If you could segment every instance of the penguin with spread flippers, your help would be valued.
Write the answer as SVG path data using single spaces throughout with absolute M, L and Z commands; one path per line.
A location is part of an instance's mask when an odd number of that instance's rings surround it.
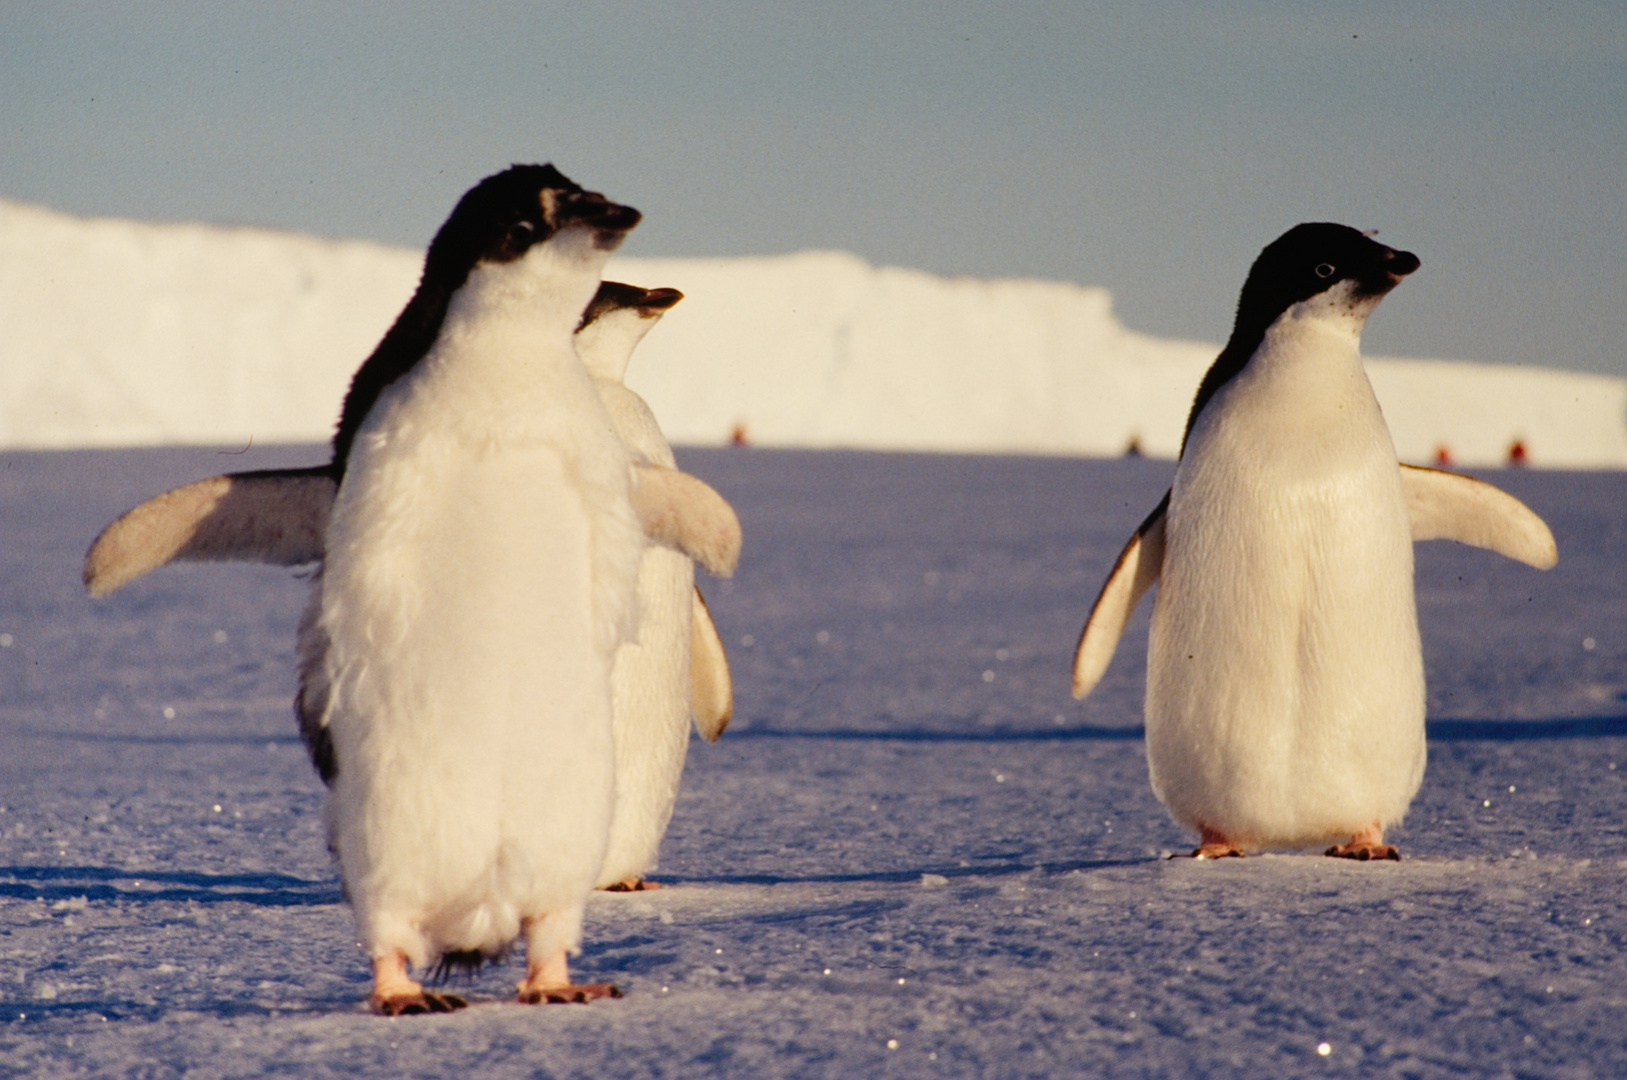
M 1361 859 L 1398 859 L 1383 833 L 1401 820 L 1422 779 L 1425 761 L 1424 680 L 1413 588 L 1413 541 L 1450 537 L 1546 569 L 1558 559 L 1551 532 L 1526 506 L 1492 486 L 1460 475 L 1401 466 L 1358 354 L 1361 328 L 1382 297 L 1419 266 L 1419 260 L 1343 225 L 1303 223 L 1261 251 L 1244 284 L 1231 339 L 1202 381 L 1188 420 L 1172 487 L 1119 556 L 1081 635 L 1074 659 L 1073 690 L 1082 699 L 1100 679 L 1138 599 L 1157 584 L 1149 637 L 1145 721 L 1149 772 L 1154 791 L 1175 818 L 1200 832 L 1199 858 L 1330 844 L 1326 854 Z
M 597 886 L 625 892 L 655 887 L 643 877 L 652 868 L 675 803 L 687 750 L 690 720 L 708 741 L 716 741 L 727 724 L 732 706 L 732 690 L 723 647 L 693 580 L 692 561 L 679 551 L 653 546 L 644 552 L 639 573 L 640 618 L 637 637 L 619 646 L 611 675 L 616 751 L 616 801 L 607 853 Z M 624 383 L 632 351 L 664 313 L 683 298 L 677 289 L 645 289 L 606 280 L 585 312 L 576 336 L 576 346 L 621 439 L 636 462 L 674 468 L 674 455 L 647 403 Z
M 647 539 L 688 546 L 710 567 L 727 573 L 738 551 L 738 522 L 714 491 L 674 470 L 632 465 L 571 340 L 607 256 L 640 215 L 581 189 L 549 166 L 519 166 L 483 181 L 463 197 L 429 249 L 419 290 L 351 384 L 328 467 L 215 478 L 145 503 L 103 532 L 86 560 L 86 587 L 101 594 L 171 558 L 244 558 L 285 564 L 321 559 L 322 569 L 300 633 L 301 688 L 296 702 L 311 755 L 331 788 L 328 835 L 374 964 L 373 1007 L 383 1013 L 442 1011 L 463 1003 L 408 978 L 407 967 L 456 966 L 501 954 L 522 934 L 527 946 L 526 1001 L 582 1000 L 615 993 L 613 986 L 571 987 L 565 957 L 578 946 L 583 902 L 597 875 L 607 842 L 613 785 L 609 669 L 616 647 L 636 630 L 637 569 Z
M 633 503 L 630 463 L 572 346 L 572 336 L 606 260 L 640 215 L 573 183 L 550 166 L 518 166 L 484 180 L 463 197 L 430 246 L 418 292 L 351 383 L 334 446 L 339 484 L 326 534 L 323 569 L 301 639 L 302 685 L 302 719 L 311 743 L 326 747 L 330 838 L 375 971 L 371 1002 L 378 1012 L 433 1011 L 458 1002 L 426 991 L 407 971 L 499 956 L 523 935 L 528 959 L 520 999 L 534 1002 L 616 996 L 614 986 L 571 986 L 565 958 L 579 948 L 584 903 L 603 859 L 614 789 L 608 670 L 616 647 L 636 630 L 636 575 L 644 542 Z

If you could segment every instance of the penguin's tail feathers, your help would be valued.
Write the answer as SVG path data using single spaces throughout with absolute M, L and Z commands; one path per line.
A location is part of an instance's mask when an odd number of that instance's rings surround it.
M 506 958 L 510 950 L 506 947 L 489 952 L 475 949 L 444 951 L 435 964 L 429 969 L 425 979 L 433 985 L 440 986 L 454 980 L 469 983 L 485 966 L 500 963 Z

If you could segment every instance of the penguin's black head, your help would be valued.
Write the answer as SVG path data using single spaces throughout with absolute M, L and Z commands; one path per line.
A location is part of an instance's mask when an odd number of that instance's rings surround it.
M 1416 255 L 1388 247 L 1352 227 L 1329 223 L 1308 223 L 1295 226 L 1263 250 L 1252 266 L 1240 298 L 1237 327 L 1259 325 L 1262 329 L 1293 306 L 1349 282 L 1344 291 L 1354 304 L 1369 307 L 1421 265 Z
M 611 281 L 602 281 L 593 299 L 584 311 L 577 328 L 577 333 L 603 316 L 617 310 L 636 309 L 641 316 L 651 318 L 662 314 L 683 299 L 683 294 L 675 288 L 660 288 L 648 290 L 632 285 Z
M 471 273 L 480 263 L 509 263 L 524 257 L 529 250 L 568 229 L 589 228 L 594 245 L 603 252 L 614 249 L 642 217 L 636 209 L 607 201 L 603 195 L 585 190 L 550 165 L 516 165 L 479 182 L 462 197 L 430 245 L 418 289 L 376 349 L 355 375 L 341 411 L 330 469 L 336 479 L 342 480 L 357 430 L 385 388 L 408 371 L 427 353 L 439 335 L 453 295 L 467 283 Z
M 613 250 L 642 217 L 636 209 L 610 202 L 600 193 L 584 190 L 550 165 L 516 165 L 481 181 L 462 197 L 432 242 L 426 257 L 425 277 L 445 275 L 455 289 L 478 262 L 510 262 L 523 256 L 530 248 L 569 226 L 591 227 L 597 247 Z
M 1354 318 L 1358 327 L 1381 298 L 1421 265 L 1413 253 L 1392 249 L 1351 227 L 1330 223 L 1306 223 L 1295 226 L 1261 251 L 1251 268 L 1240 297 L 1234 327 L 1229 342 L 1204 377 L 1188 418 L 1183 444 L 1204 407 L 1225 384 L 1243 370 L 1262 343 L 1269 328 L 1294 306 L 1324 297 L 1329 313 L 1337 312 Z

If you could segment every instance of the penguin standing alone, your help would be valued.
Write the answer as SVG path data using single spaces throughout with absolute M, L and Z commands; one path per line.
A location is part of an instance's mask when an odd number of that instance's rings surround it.
M 657 886 L 643 878 L 654 867 L 660 843 L 672 814 L 685 761 L 691 717 L 704 739 L 715 741 L 728 723 L 733 699 L 724 649 L 693 580 L 692 562 L 683 552 L 652 545 L 643 555 L 638 580 L 640 615 L 637 639 L 624 642 L 615 653 L 611 682 L 616 752 L 616 798 L 607 852 L 597 887 L 629 892 Z M 673 453 L 647 403 L 624 383 L 633 350 L 665 312 L 684 298 L 675 288 L 649 290 L 606 280 L 583 315 L 575 346 L 625 446 L 637 463 L 675 468 Z
M 1399 858 L 1384 829 L 1399 822 L 1421 782 L 1425 761 L 1423 669 L 1413 590 L 1412 541 L 1445 537 L 1481 546 L 1546 570 L 1557 558 L 1549 529 L 1515 498 L 1465 476 L 1401 466 L 1359 356 L 1360 331 L 1376 304 L 1420 262 L 1344 225 L 1304 223 L 1262 250 L 1243 287 L 1233 334 L 1197 390 L 1171 490 L 1126 546 L 1096 603 L 1074 656 L 1074 694 L 1082 699 L 1099 680 L 1138 598 L 1158 583 L 1149 636 L 1145 719 L 1149 774 L 1155 792 L 1174 817 L 1200 832 L 1199 858 L 1335 843 L 1325 853 L 1358 859 Z

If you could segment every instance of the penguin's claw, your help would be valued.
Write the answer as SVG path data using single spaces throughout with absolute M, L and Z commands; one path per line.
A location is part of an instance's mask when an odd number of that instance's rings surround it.
M 548 1004 L 585 1003 L 602 998 L 620 998 L 624 996 L 616 985 L 608 983 L 599 983 L 526 989 L 522 983 L 518 1000 L 524 1004 Z
M 1331 846 L 1324 852 L 1325 856 L 1342 858 L 1360 861 L 1401 861 L 1401 857 L 1396 847 L 1388 844 L 1353 841 L 1348 844 Z
M 409 994 L 370 998 L 370 1006 L 375 1014 L 385 1016 L 419 1015 L 437 1013 L 449 1013 L 465 1008 L 467 1004 L 466 1000 L 456 995 L 431 991 L 421 991 L 415 994 Z
M 600 891 L 621 893 L 647 891 L 662 889 L 664 885 L 639 877 L 631 877 L 603 887 Z

